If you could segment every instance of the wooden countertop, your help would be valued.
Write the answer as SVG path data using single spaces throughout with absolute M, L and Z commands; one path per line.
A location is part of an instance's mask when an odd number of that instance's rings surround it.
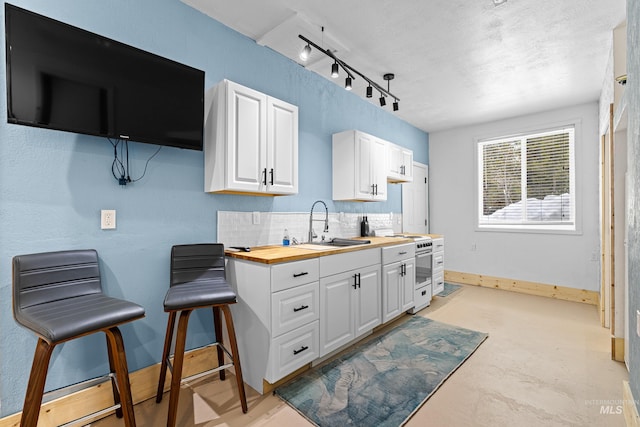
M 348 252 L 372 248 L 396 245 L 406 243 L 413 243 L 411 239 L 395 237 L 369 237 L 363 238 L 357 237 L 356 239 L 362 239 L 371 240 L 370 244 L 340 247 L 303 244 L 299 245 L 285 246 L 278 245 L 251 247 L 251 252 L 235 251 L 228 249 L 224 253 L 229 257 L 267 264 L 272 264 L 295 261 Z

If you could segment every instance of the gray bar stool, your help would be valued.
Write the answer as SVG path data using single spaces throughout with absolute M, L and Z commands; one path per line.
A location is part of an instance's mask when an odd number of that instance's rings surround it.
M 193 310 L 199 308 L 212 308 L 216 342 L 211 345 L 217 346 L 218 367 L 185 379 L 184 381 L 219 371 L 220 380 L 225 380 L 225 369 L 234 367 L 239 395 L 243 412 L 247 412 L 247 404 L 234 327 L 229 305 L 236 303 L 236 295 L 225 279 L 225 257 L 223 244 L 206 244 L 177 245 L 172 247 L 171 254 L 170 287 L 164 299 L 164 310 L 169 313 L 156 400 L 157 404 L 162 400 L 167 367 L 171 368 L 172 377 L 171 382 L 167 426 L 172 427 L 176 425 L 177 411 L 182 374 L 188 319 Z M 224 313 L 231 352 L 224 347 L 220 311 Z M 175 319 L 180 314 L 176 339 L 173 366 L 170 359 Z M 224 353 L 231 359 L 231 363 L 225 364 Z
M 13 260 L 13 314 L 17 323 L 35 333 L 38 339 L 22 412 L 21 426 L 36 427 L 38 421 L 50 359 L 55 345 L 100 331 L 106 334 L 110 374 L 95 380 L 111 379 L 115 404 L 111 407 L 80 419 L 88 419 L 98 414 L 103 414 L 115 409 L 118 417 L 124 417 L 125 427 L 136 427 L 124 345 L 118 326 L 145 316 L 144 308 L 134 303 L 106 296 L 102 291 L 97 252 L 93 250 L 71 250 L 15 256 Z

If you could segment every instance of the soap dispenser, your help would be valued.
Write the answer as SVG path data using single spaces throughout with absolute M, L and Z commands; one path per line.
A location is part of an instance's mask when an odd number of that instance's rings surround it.
M 289 246 L 290 244 L 290 239 L 288 231 L 289 230 L 285 228 L 284 231 L 284 236 L 282 242 L 283 246 Z

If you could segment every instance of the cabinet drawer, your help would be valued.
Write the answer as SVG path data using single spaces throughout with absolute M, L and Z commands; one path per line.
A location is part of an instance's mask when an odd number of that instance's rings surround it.
M 385 265 L 399 261 L 409 259 L 415 257 L 415 243 L 408 243 L 400 245 L 388 247 L 383 247 L 381 250 L 382 261 L 382 265 Z
M 444 251 L 444 238 L 437 238 L 432 240 L 432 249 L 434 253 L 441 251 Z
M 432 290 L 433 288 L 433 295 L 437 295 L 438 294 L 444 290 L 444 272 L 439 272 L 441 273 L 436 273 L 433 277 Z
M 319 320 L 289 332 L 273 339 L 270 354 L 270 368 L 265 378 L 269 383 L 274 383 L 308 363 L 309 363 L 318 357 L 319 335 Z
M 312 321 L 318 319 L 319 305 L 319 282 L 312 283 L 285 290 L 272 294 L 272 336 L 275 337 Z
M 436 274 L 438 270 L 439 271 L 444 269 L 444 254 L 445 253 L 442 252 L 438 253 L 434 253 L 433 256 L 432 268 L 435 275 Z
M 319 260 L 316 258 L 312 259 L 299 261 L 275 265 L 271 267 L 271 291 L 275 292 L 287 289 L 300 285 L 317 281 L 319 280 Z

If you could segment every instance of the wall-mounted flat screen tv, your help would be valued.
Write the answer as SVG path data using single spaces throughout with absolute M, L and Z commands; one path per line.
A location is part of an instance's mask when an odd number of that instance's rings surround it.
M 7 103 L 8 122 L 18 124 L 190 149 L 202 150 L 204 111 L 204 72 L 168 59 L 6 3 L 5 9 Z

